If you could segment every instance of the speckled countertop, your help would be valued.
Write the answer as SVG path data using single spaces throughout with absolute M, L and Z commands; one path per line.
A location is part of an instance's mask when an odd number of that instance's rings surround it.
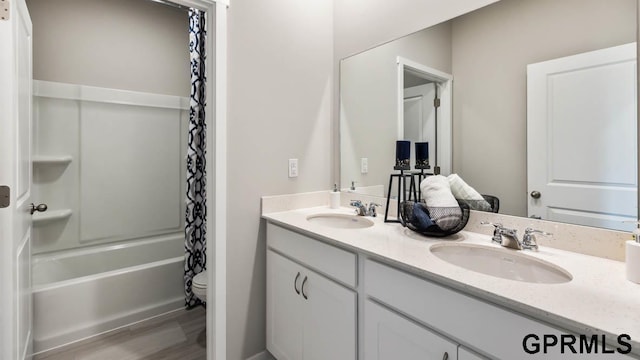
M 339 229 L 324 226 L 307 221 L 308 216 L 322 213 L 353 214 L 353 209 L 347 208 L 332 210 L 325 206 L 278 212 L 266 213 L 261 216 L 270 222 L 285 227 L 337 246 L 368 255 L 370 257 L 490 302 L 500 305 L 579 334 L 605 334 L 614 338 L 621 333 L 630 335 L 634 354 L 640 354 L 640 285 L 626 280 L 625 263 L 541 246 L 538 252 L 525 251 L 526 255 L 541 259 L 561 267 L 573 275 L 571 282 L 556 284 L 537 284 L 504 279 L 475 272 L 448 263 L 432 254 L 429 249 L 432 245 L 447 242 L 464 242 L 502 249 L 499 245 L 491 243 L 490 236 L 464 231 L 454 235 L 446 240 L 421 236 L 398 224 L 384 223 L 383 218 L 367 218 L 374 221 L 374 226 L 361 229 Z

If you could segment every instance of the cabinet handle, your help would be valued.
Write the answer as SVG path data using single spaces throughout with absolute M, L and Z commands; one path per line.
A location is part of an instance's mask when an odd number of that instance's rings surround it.
M 305 298 L 303 299 L 308 299 L 307 295 L 306 295 L 304 290 L 305 288 L 306 281 L 308 280 L 307 276 L 305 276 L 305 278 L 303 280 L 301 288 L 302 296 Z
M 449 358 L 448 352 L 445 352 L 443 358 L 443 360 L 448 360 Z
M 295 278 L 294 283 L 294 289 L 297 294 L 300 295 L 300 290 L 298 290 L 297 286 L 297 282 L 301 274 L 299 273 L 301 272 L 298 272 Z

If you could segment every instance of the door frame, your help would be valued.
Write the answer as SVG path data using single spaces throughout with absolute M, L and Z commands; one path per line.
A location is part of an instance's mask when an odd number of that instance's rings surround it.
M 432 164 L 439 166 L 443 174 L 450 174 L 453 168 L 452 165 L 453 152 L 452 143 L 452 99 L 453 75 L 441 71 L 402 57 L 398 56 L 396 60 L 397 68 L 397 129 L 398 139 L 402 139 L 404 135 L 404 71 L 409 70 L 420 75 L 424 79 L 430 80 L 436 83 L 440 91 L 440 115 L 436 125 L 438 130 L 436 135 L 437 143 L 437 158 Z
M 174 3 L 201 10 L 206 11 L 206 33 L 213 36 L 207 36 L 205 45 L 208 53 L 205 64 L 209 85 L 207 86 L 205 112 L 207 128 L 206 137 L 206 180 L 208 185 L 207 198 L 207 225 L 208 233 L 206 254 L 208 261 L 209 274 L 207 288 L 208 310 L 206 316 L 207 360 L 226 360 L 226 315 L 227 221 L 227 157 L 227 53 L 228 35 L 227 12 L 231 0 L 169 0 Z

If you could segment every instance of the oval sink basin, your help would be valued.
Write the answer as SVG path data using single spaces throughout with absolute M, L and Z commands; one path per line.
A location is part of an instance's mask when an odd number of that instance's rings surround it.
M 496 277 L 513 280 L 532 283 L 553 284 L 570 282 L 572 278 L 571 274 L 565 270 L 555 265 L 539 259 L 519 253 L 514 250 L 490 248 L 485 246 L 466 244 L 438 244 L 431 246 L 430 251 L 439 258 L 454 265 L 473 271 Z
M 354 229 L 365 228 L 370 227 L 374 225 L 373 221 L 361 216 L 340 214 L 320 214 L 316 215 L 312 215 L 307 217 L 307 221 L 324 226 L 328 227 L 344 229 Z

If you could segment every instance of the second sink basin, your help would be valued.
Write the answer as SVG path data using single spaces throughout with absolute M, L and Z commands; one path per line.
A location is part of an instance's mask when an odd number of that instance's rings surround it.
M 307 221 L 328 227 L 344 229 L 352 229 L 365 228 L 373 226 L 375 224 L 372 221 L 361 216 L 341 214 L 318 214 L 316 215 L 312 215 L 307 217 Z
M 430 251 L 439 258 L 454 265 L 473 271 L 501 278 L 533 283 L 553 284 L 570 282 L 572 278 L 571 274 L 565 270 L 553 264 L 512 250 L 492 248 L 486 246 L 467 244 L 437 244 L 430 247 Z

